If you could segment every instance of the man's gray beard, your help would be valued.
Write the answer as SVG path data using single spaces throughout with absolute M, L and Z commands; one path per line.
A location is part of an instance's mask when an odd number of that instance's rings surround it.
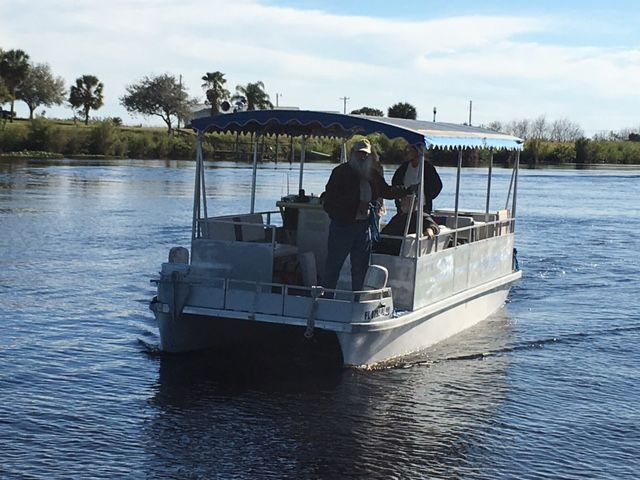
M 373 159 L 370 155 L 364 160 L 360 160 L 357 153 L 354 152 L 350 157 L 349 163 L 351 167 L 358 174 L 359 178 L 365 179 L 369 179 L 371 174 L 371 170 L 373 166 Z

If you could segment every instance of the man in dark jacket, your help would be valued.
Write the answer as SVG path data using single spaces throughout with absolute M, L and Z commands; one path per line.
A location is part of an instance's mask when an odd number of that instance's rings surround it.
M 440 232 L 439 227 L 430 215 L 432 211 L 432 200 L 436 198 L 441 191 L 443 186 L 439 175 L 433 165 L 425 159 L 423 180 L 424 192 L 423 232 L 428 238 L 432 238 Z M 408 233 L 415 233 L 417 220 L 417 199 L 410 196 L 395 201 L 397 212 L 380 233 L 395 236 L 403 236 L 409 219 Z M 417 186 L 419 182 L 419 164 L 420 154 L 416 147 L 409 146 L 406 151 L 408 159 L 396 170 L 392 179 L 392 186 L 403 186 L 417 192 Z M 396 255 L 400 254 L 401 240 L 385 238 L 376 246 L 376 252 Z M 411 218 L 408 217 L 411 211 Z
M 406 151 L 407 155 L 407 160 L 399 166 L 392 178 L 392 185 L 410 187 L 419 183 L 418 175 L 420 155 L 419 151 L 413 146 L 408 146 Z M 433 209 L 432 200 L 436 198 L 444 187 L 437 171 L 431 163 L 425 159 L 424 166 L 423 184 L 424 194 L 424 213 L 431 214 Z M 396 200 L 396 206 L 400 212 L 402 202 Z
M 399 198 L 407 194 L 407 190 L 401 187 L 392 187 L 387 184 L 383 177 L 376 169 L 369 140 L 365 139 L 357 142 L 352 146 L 349 161 L 334 168 L 325 189 L 323 205 L 331 220 L 328 241 L 328 248 L 323 281 L 323 286 L 332 290 L 336 287 L 340 271 L 347 255 L 350 255 L 351 263 L 352 290 L 361 290 L 368 266 L 371 250 L 371 242 L 369 228 L 369 203 L 380 197 L 390 199 Z

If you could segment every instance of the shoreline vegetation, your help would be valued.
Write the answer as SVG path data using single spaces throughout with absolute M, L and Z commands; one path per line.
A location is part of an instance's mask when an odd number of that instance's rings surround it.
M 104 85 L 96 75 L 82 74 L 67 90 L 64 79 L 55 75 L 47 63 L 35 63 L 25 51 L 18 49 L 3 50 L 0 46 L 0 160 L 15 158 L 105 158 L 189 160 L 195 158 L 196 140 L 193 130 L 179 128 L 201 103 L 202 98 L 190 97 L 181 79 L 169 73 L 147 76 L 125 87 L 126 94 L 119 98 L 120 105 L 133 115 L 159 117 L 167 128 L 125 126 L 119 117 L 92 120 L 89 115 L 104 106 Z M 523 119 L 506 122 L 494 121 L 482 126 L 496 131 L 514 135 L 525 140 L 520 164 L 526 167 L 574 165 L 578 167 L 612 165 L 640 165 L 640 128 L 597 134 L 590 140 L 578 124 L 568 119 L 547 120 L 544 115 L 534 119 Z M 274 107 L 262 81 L 237 84 L 234 95 L 225 87 L 227 80 L 222 71 L 210 71 L 201 76 L 206 108 L 212 116 L 234 111 L 270 109 Z M 203 153 L 206 160 L 229 160 L 243 162 L 252 160 L 253 135 L 212 134 L 206 136 Z M 299 157 L 300 142 L 288 138 L 260 137 L 258 154 L 260 161 L 286 162 Z M 338 161 L 342 148 L 341 139 L 313 138 L 307 142 L 307 161 Z M 397 164 L 404 161 L 404 140 L 391 140 L 379 135 L 370 135 L 369 139 L 378 153 L 383 164 Z M 387 109 L 387 117 L 417 119 L 418 113 L 416 107 L 406 102 L 397 102 Z M 45 118 L 46 110 L 36 115 L 37 108 L 63 104 L 72 109 L 74 118 L 67 120 Z M 429 159 L 436 165 L 457 165 L 457 152 L 437 150 L 429 150 Z M 480 166 L 488 163 L 489 153 L 467 150 L 463 157 L 464 166 Z M 508 166 L 514 164 L 514 152 L 496 151 L 493 164 Z M 14 105 L 16 101 L 24 102 L 29 107 L 29 119 L 17 119 Z M 384 117 L 384 112 L 377 108 L 363 106 L 350 113 Z M 8 112 L 2 105 L 9 103 Z
M 25 51 L 18 49 L 3 50 L 0 46 L 0 161 L 25 158 L 101 158 L 190 160 L 196 157 L 196 139 L 193 130 L 181 128 L 203 99 L 190 96 L 180 78 L 169 73 L 147 76 L 125 87 L 126 93 L 118 99 L 129 114 L 161 118 L 167 128 L 125 126 L 120 118 L 91 119 L 89 115 L 104 106 L 104 83 L 95 75 L 83 74 L 67 89 L 63 78 L 56 76 L 47 63 L 35 63 Z M 547 120 L 543 115 L 534 119 L 523 119 L 506 122 L 494 121 L 484 126 L 489 129 L 514 135 L 525 140 L 520 164 L 529 168 L 569 165 L 580 167 L 611 165 L 640 165 L 640 129 L 627 129 L 598 134 L 589 140 L 578 124 L 567 119 Z M 227 80 L 222 71 L 210 71 L 201 76 L 206 108 L 212 116 L 234 111 L 270 109 L 274 107 L 262 81 L 237 84 L 234 95 L 225 87 Z M 206 160 L 228 160 L 242 162 L 252 161 L 253 135 L 212 134 L 207 136 L 202 151 Z M 299 158 L 300 141 L 267 136 L 259 138 L 259 161 L 287 162 Z M 312 138 L 307 141 L 306 161 L 339 161 L 342 148 L 342 140 L 329 138 Z M 378 153 L 383 164 L 397 164 L 404 161 L 405 142 L 399 139 L 391 140 L 379 135 L 370 135 L 369 139 Z M 397 102 L 387 109 L 387 117 L 418 119 L 417 107 L 406 102 Z M 67 120 L 45 118 L 46 110 L 36 115 L 38 108 L 63 104 L 72 109 L 74 118 Z M 457 152 L 437 150 L 429 150 L 429 159 L 436 165 L 457 165 Z M 480 166 L 488 163 L 490 153 L 468 150 L 463 153 L 463 165 Z M 514 152 L 498 151 L 494 153 L 494 165 L 512 166 L 515 158 Z M 350 113 L 384 117 L 384 112 L 377 108 L 363 106 Z M 29 109 L 29 119 L 16 118 L 15 101 L 25 102 Z M 4 110 L 4 104 L 10 104 L 10 110 Z
M 175 129 L 170 135 L 165 128 L 124 126 L 118 119 L 112 119 L 93 121 L 86 125 L 69 120 L 34 118 L 33 120 L 23 119 L 0 123 L 0 161 L 30 158 L 55 159 L 155 159 L 194 160 L 196 155 L 196 137 L 191 129 Z M 521 158 L 523 167 L 572 166 L 609 166 L 640 165 L 640 139 L 635 138 L 625 139 L 580 139 L 562 142 L 539 139 L 526 139 Z M 219 160 L 252 161 L 253 138 L 249 135 L 210 134 L 203 147 L 206 160 Z M 292 151 L 297 162 L 300 154 L 300 141 L 283 138 L 267 137 L 261 138 L 257 152 L 261 161 L 290 162 Z M 340 157 L 341 139 L 316 138 L 307 141 L 307 161 L 339 162 Z M 383 164 L 396 164 L 404 161 L 404 140 L 390 140 L 380 135 L 371 135 L 369 138 L 379 154 Z M 429 153 L 431 161 L 436 165 L 447 166 L 457 164 L 457 152 L 434 150 Z M 488 164 L 488 153 L 470 150 L 464 152 L 464 166 L 482 166 Z M 512 153 L 497 151 L 494 155 L 494 164 L 510 166 L 514 158 Z

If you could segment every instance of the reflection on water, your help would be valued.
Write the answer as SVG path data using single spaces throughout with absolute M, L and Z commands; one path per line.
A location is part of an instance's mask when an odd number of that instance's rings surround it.
M 508 357 L 498 353 L 509 341 L 509 320 L 502 314 L 460 336 L 459 341 L 440 345 L 395 367 L 374 371 L 332 369 L 324 371 L 283 363 L 281 359 L 261 359 L 260 369 L 249 351 L 242 360 L 208 354 L 181 356 L 160 356 L 160 375 L 152 403 L 158 411 L 148 426 L 148 448 L 154 459 L 154 468 L 165 469 L 177 478 L 184 472 L 214 472 L 222 478 L 254 474 L 259 478 L 334 478 L 363 476 L 367 478 L 415 478 L 456 472 L 464 477 L 464 459 L 476 447 L 476 431 L 491 427 L 496 410 L 505 397 Z

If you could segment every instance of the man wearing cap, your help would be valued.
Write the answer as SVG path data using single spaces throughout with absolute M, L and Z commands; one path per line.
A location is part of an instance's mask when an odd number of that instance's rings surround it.
M 355 143 L 351 148 L 349 161 L 334 168 L 325 189 L 323 205 L 331 220 L 328 238 L 328 247 L 323 284 L 324 288 L 335 289 L 340 271 L 348 254 L 351 258 L 352 290 L 361 290 L 368 266 L 371 250 L 371 242 L 369 228 L 369 204 L 380 197 L 390 199 L 399 198 L 407 194 L 407 190 L 402 187 L 392 187 L 387 184 L 384 178 L 375 167 L 375 160 L 372 155 L 371 144 L 366 138 Z
M 392 178 L 392 185 L 403 185 L 406 187 L 416 186 L 420 183 L 419 178 L 419 170 L 420 152 L 415 145 L 408 145 L 405 150 L 407 156 L 407 160 L 399 166 Z M 423 179 L 424 203 L 424 214 L 430 215 L 433 209 L 432 202 L 440 193 L 443 187 L 441 179 L 435 168 L 425 157 Z M 409 207 L 405 198 L 400 201 L 396 200 L 396 207 L 398 211 L 406 213 Z M 418 208 L 414 203 L 414 210 Z
M 423 212 L 423 234 L 431 239 L 440 232 L 439 226 L 431 216 L 433 201 L 440 193 L 443 187 L 442 181 L 435 167 L 425 158 L 423 180 L 424 203 Z M 407 233 L 416 233 L 418 202 L 416 196 L 413 194 L 395 201 L 397 212 L 389 221 L 381 233 L 392 236 L 403 236 L 409 215 L 411 216 Z M 420 152 L 416 146 L 407 146 L 406 151 L 408 159 L 398 167 L 392 178 L 392 186 L 402 185 L 415 193 L 418 193 Z M 402 243 L 400 239 L 383 238 L 381 242 L 376 245 L 376 253 L 383 253 L 393 255 L 399 255 Z

